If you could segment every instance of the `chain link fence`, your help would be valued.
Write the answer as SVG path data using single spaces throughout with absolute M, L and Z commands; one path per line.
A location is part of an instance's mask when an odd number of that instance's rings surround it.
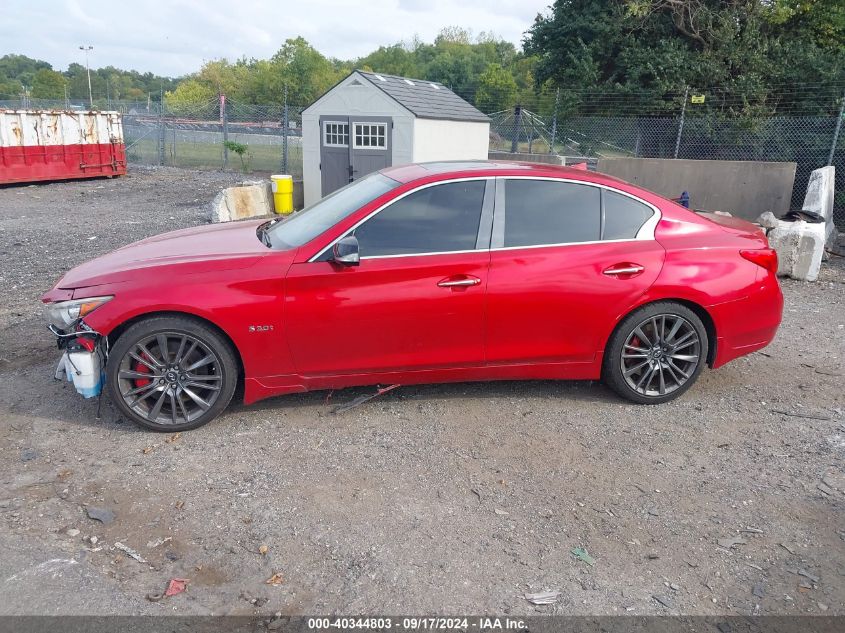
M 228 101 L 222 102 L 214 101 L 167 108 L 155 112 L 141 112 L 131 110 L 124 112 L 124 131 L 128 160 L 135 163 L 166 165 L 194 168 L 231 169 L 246 172 L 280 172 L 302 177 L 301 108 L 293 106 L 261 106 Z
M 98 103 L 94 106 L 123 113 L 124 140 L 127 148 L 127 158 L 130 163 L 174 166 L 191 168 L 240 170 L 246 173 L 257 172 L 288 173 L 300 178 L 302 174 L 301 107 L 288 105 L 257 105 L 215 99 L 204 102 L 171 105 L 154 102 L 120 102 Z M 67 109 L 83 111 L 88 108 L 63 101 L 27 99 L 0 102 L 0 108 Z
M 542 117 L 525 110 L 497 112 L 491 115 L 491 151 L 519 153 L 550 153 L 570 157 L 580 157 L 590 163 L 602 157 L 678 158 L 682 159 L 795 162 L 797 166 L 791 208 L 801 208 L 810 174 L 815 169 L 830 164 L 836 167 L 834 214 L 838 226 L 845 231 L 845 135 L 835 116 L 779 116 L 752 120 L 711 117 L 617 117 L 593 116 Z
M 797 169 L 791 207 L 800 209 L 811 170 L 830 164 L 836 167 L 835 217 L 838 225 L 845 231 L 845 134 L 837 116 L 778 116 L 756 119 L 693 115 L 680 111 L 677 116 L 540 116 L 523 108 L 491 113 L 490 152 L 541 154 L 548 153 L 569 157 L 567 163 L 583 159 L 593 166 L 600 157 L 630 156 L 634 157 L 797 162 Z M 180 105 L 155 102 L 98 102 L 95 106 L 122 112 L 128 160 L 135 163 L 197 168 L 286 173 L 302 177 L 301 105 L 254 105 L 224 99 L 207 101 Z M 85 109 L 65 102 L 28 99 L 0 102 L 0 108 Z

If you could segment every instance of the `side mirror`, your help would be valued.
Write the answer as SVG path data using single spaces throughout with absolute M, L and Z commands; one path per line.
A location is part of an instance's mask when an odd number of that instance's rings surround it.
M 333 260 L 336 263 L 343 266 L 356 266 L 360 265 L 359 244 L 357 238 L 353 235 L 349 235 L 337 241 L 334 245 L 332 250 Z

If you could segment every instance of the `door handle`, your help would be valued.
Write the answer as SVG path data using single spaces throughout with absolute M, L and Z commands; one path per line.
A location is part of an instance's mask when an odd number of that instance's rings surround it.
M 442 280 L 436 284 L 440 287 L 465 287 L 477 285 L 481 283 L 480 279 L 473 277 L 465 277 L 460 279 L 453 279 L 451 278 Z
M 610 276 L 634 276 L 638 275 L 644 271 L 645 267 L 641 265 L 632 263 L 624 263 L 611 266 L 603 270 L 603 274 Z

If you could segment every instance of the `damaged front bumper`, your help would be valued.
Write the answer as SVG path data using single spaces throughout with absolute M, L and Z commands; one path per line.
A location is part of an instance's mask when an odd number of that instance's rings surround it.
M 85 398 L 93 398 L 100 395 L 105 381 L 105 368 L 108 352 L 106 338 L 87 328 L 81 321 L 74 332 L 66 333 L 52 325 L 48 326 L 50 330 L 57 338 L 57 346 L 63 352 L 54 375 L 55 379 L 72 382 L 77 392 Z

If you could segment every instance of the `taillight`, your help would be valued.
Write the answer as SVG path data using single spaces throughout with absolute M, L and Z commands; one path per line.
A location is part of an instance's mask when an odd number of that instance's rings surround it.
M 741 250 L 740 255 L 745 259 L 767 270 L 772 273 L 776 274 L 778 269 L 778 260 L 776 250 L 769 248 L 763 249 Z

